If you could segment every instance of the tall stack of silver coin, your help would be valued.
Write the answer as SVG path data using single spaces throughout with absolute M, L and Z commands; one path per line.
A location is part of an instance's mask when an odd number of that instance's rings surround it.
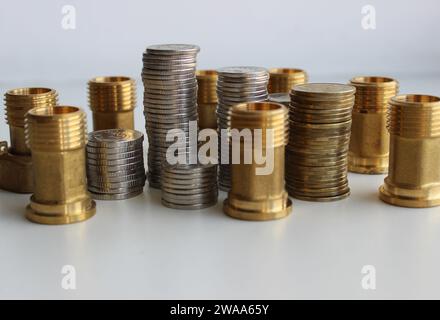
M 250 67 L 245 66 L 241 67 L 229 67 L 218 69 L 217 93 L 218 97 L 217 116 L 219 136 L 219 156 L 221 160 L 222 149 L 228 148 L 221 141 L 221 129 L 230 130 L 230 111 L 234 105 L 239 103 L 265 101 L 268 97 L 267 87 L 269 78 L 269 73 L 265 68 L 257 67 Z M 231 184 L 231 168 L 230 164 L 224 164 L 220 160 L 219 173 L 219 188 L 225 191 L 229 191 Z M 231 159 L 231 149 L 229 145 L 229 161 Z
M 142 193 L 146 178 L 143 157 L 143 134 L 137 131 L 128 129 L 112 129 L 97 131 L 90 133 L 88 137 L 88 143 L 86 148 L 87 162 L 87 172 L 88 188 L 93 198 L 100 200 L 118 200 L 131 198 Z
M 186 165 L 178 164 L 176 165 L 164 165 L 161 185 L 162 195 L 162 204 L 167 207 L 177 209 L 196 210 L 216 205 L 218 196 L 217 177 L 217 165 L 200 165 L 202 164 Z
M 198 121 L 197 106 L 196 56 L 200 49 L 197 45 L 176 44 L 150 45 L 143 54 L 143 68 L 142 75 L 144 86 L 144 112 L 149 146 L 148 153 L 148 178 L 150 187 L 160 188 L 162 165 L 166 159 L 167 148 L 176 141 L 166 141 L 166 136 L 170 129 L 181 129 L 186 135 L 185 142 L 177 146 L 179 151 L 187 154 L 197 146 L 197 141 L 194 146 L 190 145 L 189 136 L 190 121 Z

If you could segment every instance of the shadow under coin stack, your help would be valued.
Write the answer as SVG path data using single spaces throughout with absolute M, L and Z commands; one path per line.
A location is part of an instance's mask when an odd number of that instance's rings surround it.
M 221 130 L 226 129 L 229 137 L 230 123 L 230 112 L 233 106 L 240 103 L 265 101 L 268 97 L 267 86 L 269 74 L 265 68 L 257 67 L 245 67 L 228 67 L 219 69 L 218 74 L 217 93 L 218 97 L 217 116 L 219 136 L 219 157 L 220 161 L 219 180 L 219 188 L 225 191 L 229 191 L 231 187 L 231 168 L 230 164 L 224 164 L 223 163 L 221 154 L 229 148 L 229 163 L 231 159 L 230 145 L 223 145 L 221 139 Z
M 143 157 L 143 134 L 135 130 L 123 129 L 113 129 L 109 130 L 101 130 L 90 133 L 88 143 L 86 148 L 87 152 L 87 168 L 88 188 L 93 198 L 99 200 L 119 200 L 131 198 L 142 193 L 146 178 Z
M 350 193 L 347 177 L 348 151 L 351 128 L 351 115 L 354 102 L 355 87 L 349 85 L 318 83 L 297 85 L 291 90 L 290 122 L 290 137 L 286 155 L 286 188 L 291 196 L 299 199 L 313 201 L 331 201 L 346 198 Z
M 191 146 L 189 142 L 189 135 L 190 121 L 198 121 L 197 108 L 196 56 L 200 49 L 197 45 L 175 44 L 165 44 L 163 45 L 154 45 L 147 48 L 143 56 L 143 70 L 142 75 L 144 86 L 144 112 L 149 145 L 148 154 L 148 178 L 150 187 L 160 188 L 162 164 L 166 161 L 166 154 L 168 147 L 172 145 L 179 148 L 179 152 L 189 154 L 193 147 L 197 150 L 197 141 L 195 146 Z M 176 146 L 174 141 L 166 141 L 166 134 L 173 129 L 180 129 L 187 135 L 182 145 Z
M 217 178 L 217 165 L 206 165 L 196 164 L 192 165 L 178 164 L 176 165 L 164 165 L 163 167 L 161 187 L 162 191 L 162 203 L 164 206 L 176 209 L 193 210 L 201 209 L 215 205 L 218 197 Z

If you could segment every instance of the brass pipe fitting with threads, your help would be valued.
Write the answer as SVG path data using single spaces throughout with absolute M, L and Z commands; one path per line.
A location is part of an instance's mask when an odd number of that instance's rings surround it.
M 9 149 L 6 141 L 2 142 L 3 150 L 0 154 L 0 188 L 10 191 L 20 193 L 32 193 L 33 189 L 32 164 L 31 153 L 25 142 L 25 116 L 28 111 L 36 107 L 52 107 L 56 105 L 58 100 L 58 96 L 55 90 L 48 88 L 32 87 L 34 88 L 20 88 L 7 91 L 4 98 L 5 105 L 6 121 L 9 126 L 10 136 L 10 144 Z
M 200 129 L 210 128 L 213 129 L 217 129 L 217 121 L 216 110 L 218 101 L 217 96 L 216 88 L 217 86 L 218 74 L 216 70 L 199 70 L 196 72 L 196 76 L 198 87 L 197 96 L 198 110 L 198 124 Z
M 390 135 L 389 173 L 379 191 L 380 199 L 390 204 L 399 206 L 420 208 L 438 206 L 440 203 L 440 97 L 425 95 L 410 94 L 408 95 L 399 95 L 390 99 L 388 112 L 387 125 Z
M 89 104 L 93 114 L 93 125 L 94 131 L 112 129 L 134 129 L 134 110 L 136 106 L 136 85 L 135 80 L 128 77 L 120 76 L 110 76 L 108 77 L 96 77 L 88 82 Z
M 370 77 L 361 76 L 351 79 L 349 83 L 356 88 L 355 101 L 352 116 L 352 126 L 348 158 L 348 170 L 352 172 L 368 174 L 379 174 L 388 172 L 389 140 L 389 134 L 386 125 L 386 120 L 388 101 L 398 93 L 399 85 L 397 81 L 391 78 L 374 76 Z
M 308 83 L 308 75 L 305 71 L 301 69 L 291 68 L 273 68 L 268 70 L 270 75 L 268 86 L 268 90 L 269 94 L 274 93 L 289 93 L 294 85 Z
M 284 186 L 284 176 L 285 146 L 288 141 L 288 109 L 281 104 L 264 102 L 236 104 L 232 109 L 231 115 L 232 143 L 240 143 L 240 163 L 232 163 L 231 189 L 224 203 L 224 212 L 231 217 L 246 220 L 269 220 L 282 218 L 288 215 L 293 207 Z M 234 129 L 243 130 L 251 130 L 253 143 L 249 146 L 244 139 L 234 142 Z M 265 163 L 258 163 L 255 158 L 256 145 L 256 129 L 261 129 L 261 154 L 266 156 Z M 258 174 L 258 170 L 267 169 L 269 165 L 272 171 Z M 267 147 L 266 139 L 270 139 L 269 128 L 273 139 Z M 245 161 L 246 153 L 252 157 L 250 163 Z M 268 154 L 273 154 L 272 160 Z M 271 166 L 267 161 L 272 161 Z
M 26 141 L 32 153 L 34 180 L 34 192 L 31 197 L 31 201 L 27 208 L 27 218 L 33 222 L 45 224 L 65 224 L 83 221 L 93 216 L 96 210 L 95 203 L 88 194 L 86 178 L 86 156 L 85 149 L 87 136 L 86 115 L 80 108 L 69 106 L 57 106 L 52 108 L 34 108 L 27 113 L 26 122 Z

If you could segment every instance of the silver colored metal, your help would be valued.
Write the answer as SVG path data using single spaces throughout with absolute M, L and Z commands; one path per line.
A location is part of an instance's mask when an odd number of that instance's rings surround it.
M 144 67 L 142 73 L 144 88 L 144 113 L 149 144 L 148 155 L 148 179 L 150 187 L 160 188 L 162 166 L 166 160 L 167 149 L 174 141 L 166 142 L 166 135 L 172 129 L 182 129 L 188 137 L 190 121 L 197 121 L 198 117 L 197 108 L 197 82 L 195 74 L 197 59 L 197 54 L 200 50 L 199 46 L 187 44 L 161 44 L 149 46 L 144 53 L 143 58 Z M 192 149 L 187 138 L 179 150 L 188 154 Z
M 217 165 L 202 165 L 198 164 L 192 165 L 178 165 L 164 165 L 162 169 L 162 179 L 161 183 L 162 195 L 162 204 L 168 207 L 178 209 L 193 210 L 205 208 L 216 204 L 218 195 L 217 178 Z
M 89 140 L 86 148 L 87 160 L 87 168 L 88 188 L 93 198 L 99 200 L 118 200 L 127 199 L 138 195 L 142 193 L 146 178 L 144 165 L 143 152 L 143 134 L 135 130 L 121 129 L 106 130 L 96 131 L 89 134 Z

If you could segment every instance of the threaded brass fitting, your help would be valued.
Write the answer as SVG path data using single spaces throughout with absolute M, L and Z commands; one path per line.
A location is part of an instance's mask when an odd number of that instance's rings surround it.
M 367 77 L 364 76 L 351 79 L 350 84 L 356 87 L 355 103 L 353 108 L 352 121 L 352 126 L 348 159 L 348 171 L 369 174 L 375 174 L 386 173 L 388 169 L 389 141 L 389 134 L 386 125 L 386 112 L 389 99 L 396 95 L 398 92 L 399 85 L 397 81 L 391 78 L 383 77 Z
M 291 68 L 273 68 L 269 70 L 270 78 L 268 84 L 268 93 L 289 93 L 294 85 L 308 83 L 308 77 L 307 72 L 301 69 Z
M 284 187 L 284 157 L 285 146 L 288 141 L 288 109 L 281 104 L 264 102 L 238 104 L 231 109 L 231 129 L 249 129 L 253 132 L 257 129 L 262 129 L 262 154 L 267 156 L 266 139 L 267 129 L 271 129 L 273 134 L 273 142 L 270 147 L 273 151 L 273 159 L 266 159 L 266 161 L 273 161 L 273 171 L 265 175 L 257 175 L 257 168 L 261 168 L 268 164 L 257 164 L 254 154 L 255 144 L 249 149 L 242 138 L 240 142 L 240 164 L 232 164 L 231 189 L 224 203 L 224 212 L 232 217 L 247 220 L 267 220 L 283 218 L 289 214 L 292 208 L 292 204 Z M 252 160 L 250 164 L 243 163 L 246 151 L 252 153 Z
M 30 151 L 25 142 L 24 126 L 25 118 L 25 114 L 31 109 L 37 107 L 52 107 L 57 104 L 58 96 L 55 90 L 47 88 L 20 88 L 7 91 L 4 99 L 5 103 L 6 121 L 9 126 L 11 146 L 8 149 L 7 143 L 3 141 L 6 151 L 0 155 L 0 188 L 14 192 L 23 193 L 31 193 L 33 189 L 32 167 L 32 163 Z
M 120 76 L 112 76 L 108 77 L 96 77 L 88 82 L 89 98 L 89 104 L 93 114 L 93 123 L 94 131 L 110 129 L 134 129 L 134 110 L 136 106 L 136 85 L 135 80 L 128 77 Z
M 45 224 L 67 224 L 82 221 L 94 215 L 96 210 L 95 203 L 90 197 L 87 191 L 85 158 L 86 134 L 86 115 L 80 108 L 69 106 L 58 106 L 51 108 L 36 108 L 29 111 L 26 118 L 26 141 L 32 153 L 34 178 L 34 193 L 31 198 L 31 202 L 27 209 L 27 218 L 34 222 Z
M 390 135 L 390 148 L 389 173 L 379 191 L 380 198 L 390 204 L 407 207 L 431 207 L 440 205 L 440 98 L 435 96 L 412 94 L 408 95 L 399 95 L 390 99 L 388 112 L 387 125 Z
M 216 114 L 217 102 L 218 102 L 216 89 L 218 77 L 218 74 L 216 70 L 197 70 L 196 75 L 198 86 L 198 96 L 197 100 L 198 104 L 198 124 L 200 129 L 210 128 L 215 129 L 217 128 L 217 118 Z

